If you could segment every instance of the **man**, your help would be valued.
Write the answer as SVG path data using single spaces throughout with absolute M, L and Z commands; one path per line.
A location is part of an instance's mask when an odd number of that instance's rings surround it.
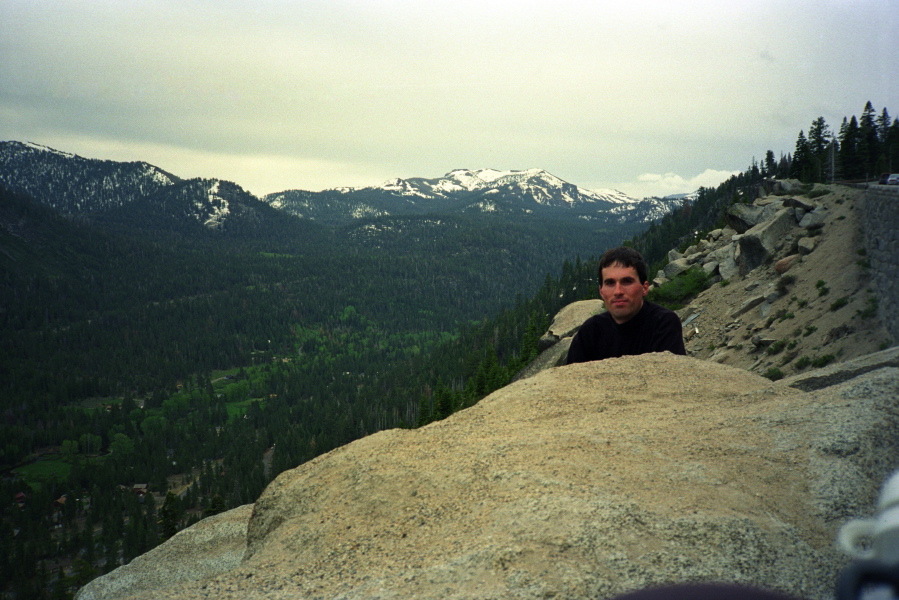
M 567 364 L 591 361 L 623 356 L 666 351 L 682 355 L 686 355 L 680 320 L 674 312 L 645 300 L 649 287 L 646 262 L 636 250 L 626 247 L 617 247 L 606 252 L 599 263 L 599 292 L 607 311 L 591 317 L 581 326 L 571 343 L 567 357 Z

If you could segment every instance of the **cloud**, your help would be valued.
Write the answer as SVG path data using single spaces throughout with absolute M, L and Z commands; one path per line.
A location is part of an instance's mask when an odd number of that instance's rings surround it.
M 834 129 L 844 116 L 859 114 L 868 99 L 878 108 L 899 95 L 899 79 L 889 76 L 899 45 L 890 22 L 869 19 L 891 0 L 712 2 L 537 0 L 516 4 L 501 0 L 346 0 L 178 2 L 167 0 L 126 3 L 61 0 L 48 3 L 0 0 L 0 22 L 16 24 L 0 30 L 0 138 L 30 141 L 98 158 L 149 161 L 178 174 L 231 178 L 255 191 L 378 183 L 392 177 L 437 176 L 455 168 L 546 169 L 575 184 L 591 188 L 614 187 L 634 196 L 684 192 L 716 183 L 770 148 L 776 155 L 792 150 L 798 131 L 822 115 Z
M 693 192 L 702 187 L 716 187 L 730 177 L 739 173 L 739 171 L 735 171 L 707 169 L 697 175 L 687 177 L 671 172 L 663 174 L 651 173 L 644 173 L 638 176 L 636 182 L 622 183 L 618 188 L 635 197 L 660 196 Z

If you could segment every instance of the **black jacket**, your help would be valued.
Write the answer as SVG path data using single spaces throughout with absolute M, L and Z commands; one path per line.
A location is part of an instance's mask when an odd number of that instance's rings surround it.
M 674 312 L 648 301 L 644 301 L 642 308 L 633 318 L 620 325 L 616 323 L 608 312 L 593 316 L 584 322 L 573 339 L 567 355 L 567 364 L 591 361 L 623 356 L 666 351 L 682 355 L 686 354 L 684 345 L 680 320 Z

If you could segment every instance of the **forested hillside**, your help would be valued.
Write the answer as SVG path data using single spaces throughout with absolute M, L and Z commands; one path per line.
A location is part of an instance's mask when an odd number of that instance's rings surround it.
M 0 579 L 11 598 L 66 598 L 92 577 L 127 562 L 202 516 L 253 501 L 275 474 L 381 428 L 418 426 L 469 405 L 503 384 L 536 353 L 536 342 L 557 310 L 573 300 L 596 296 L 595 255 L 625 240 L 642 251 L 651 263 L 660 263 L 669 249 L 683 246 L 715 226 L 730 203 L 753 200 L 754 186 L 771 177 L 856 177 L 852 161 L 865 154 L 865 173 L 897 167 L 897 123 L 867 107 L 860 123 L 874 123 L 875 138 L 854 135 L 850 120 L 837 138 L 820 118 L 813 125 L 815 140 L 824 131 L 825 151 L 804 152 L 802 132 L 795 152 L 775 160 L 773 152 L 714 189 L 701 189 L 696 197 L 654 224 L 599 227 L 579 220 L 491 213 L 375 216 L 337 225 L 312 222 L 279 212 L 226 182 L 169 179 L 126 203 L 111 200 L 97 213 L 72 211 L 74 194 L 63 212 L 31 195 L 48 193 L 52 186 L 0 190 L 0 434 L 4 440 L 0 450 L 0 537 L 13 543 L 0 545 Z M 148 169 L 140 162 L 137 169 L 109 163 L 101 173 L 117 181 L 143 180 Z M 245 218 L 208 223 L 228 210 Z M 78 189 L 111 189 L 85 178 Z

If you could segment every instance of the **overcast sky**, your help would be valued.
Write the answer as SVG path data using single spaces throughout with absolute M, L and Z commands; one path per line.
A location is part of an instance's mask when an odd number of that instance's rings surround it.
M 231 180 L 258 195 L 281 190 L 377 185 L 392 177 L 436 177 L 456 168 L 524 169 L 538 167 L 587 189 L 614 188 L 637 197 L 692 191 L 701 185 L 713 186 L 771 150 L 777 155 L 793 151 L 798 133 L 821 115 L 835 131 L 845 116 L 860 115 L 867 100 L 899 117 L 899 0 L 720 1 L 562 0 L 499 1 L 485 0 L 105 0 L 1 0 L 0 15 L 0 140 L 30 141 L 91 158 L 147 161 L 181 177 L 212 177 Z

